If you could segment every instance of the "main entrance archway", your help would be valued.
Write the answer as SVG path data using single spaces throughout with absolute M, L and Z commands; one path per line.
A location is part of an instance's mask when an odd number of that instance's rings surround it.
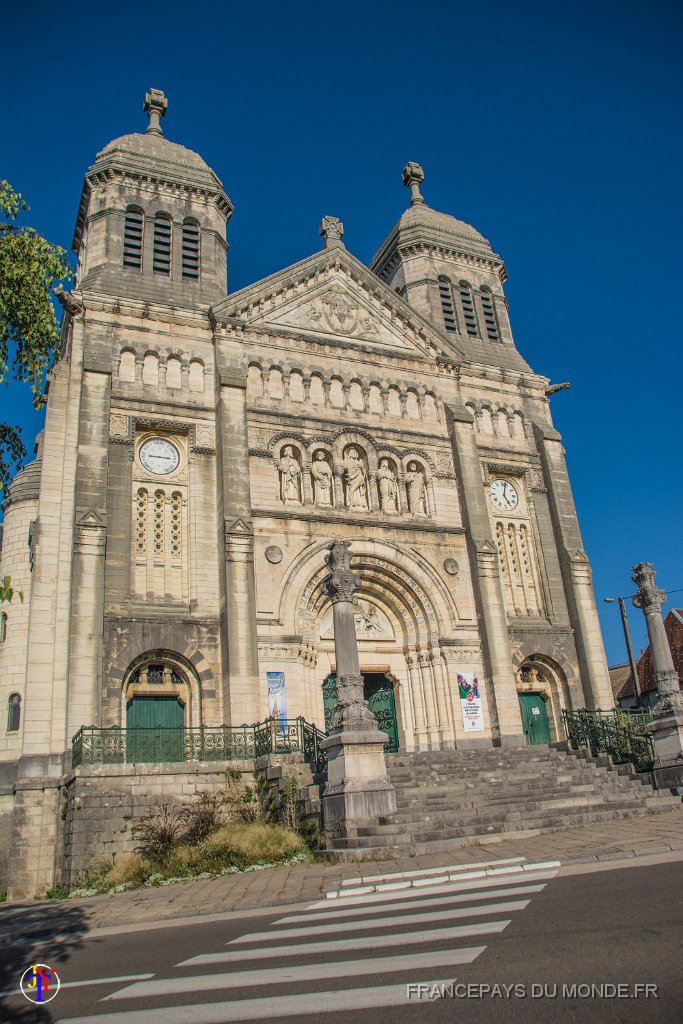
M 399 750 L 394 687 L 390 680 L 383 673 L 363 673 L 364 682 L 363 687 L 365 700 L 377 720 L 378 728 L 389 736 L 384 748 L 386 753 L 393 753 Z M 331 673 L 323 683 L 323 700 L 325 720 L 325 728 L 329 730 L 329 725 L 337 700 L 336 673 Z

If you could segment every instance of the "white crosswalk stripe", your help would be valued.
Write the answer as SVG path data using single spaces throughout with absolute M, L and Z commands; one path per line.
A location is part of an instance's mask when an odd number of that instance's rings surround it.
M 179 962 L 172 977 L 142 979 L 106 995 L 100 1003 L 124 1002 L 125 1010 L 63 1020 L 59 1024 L 188 1024 L 218 1024 L 408 1005 L 406 982 L 420 980 L 431 986 L 447 984 L 454 978 L 440 979 L 443 969 L 473 963 L 488 947 L 475 941 L 502 933 L 517 912 L 524 911 L 558 871 L 559 863 L 528 864 L 518 860 L 486 863 L 486 873 L 473 864 L 469 879 L 461 868 L 447 884 L 436 869 L 429 869 L 424 878 L 413 870 L 402 876 L 374 876 L 372 891 L 360 892 L 352 884 L 335 892 L 334 899 L 323 898 L 308 905 L 305 911 L 275 919 L 267 930 L 249 932 L 228 941 L 224 950 L 200 954 Z M 152 1000 L 218 991 L 258 989 L 258 997 L 136 1009 L 133 1000 Z M 357 988 L 334 988 L 335 979 L 367 977 L 371 984 Z M 333 987 L 327 991 L 291 992 L 285 986 L 313 984 L 328 981 Z M 405 975 L 401 982 L 373 985 L 371 980 L 392 974 Z M 206 968 L 202 973 L 183 973 L 183 968 Z M 407 877 L 410 888 L 397 888 Z M 210 971 L 225 964 L 226 970 Z

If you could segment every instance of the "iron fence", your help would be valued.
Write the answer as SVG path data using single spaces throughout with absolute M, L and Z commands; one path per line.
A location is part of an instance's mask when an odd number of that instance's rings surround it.
M 642 730 L 646 722 L 638 722 L 633 728 L 630 722 L 625 722 L 623 714 L 618 712 L 589 711 L 585 709 L 574 711 L 563 711 L 562 716 L 566 735 L 572 749 L 589 748 L 593 756 L 603 753 L 609 754 L 615 764 L 632 763 L 637 771 L 647 771 L 653 767 L 655 756 L 652 736 Z
M 320 742 L 326 737 L 323 732 L 300 716 L 296 719 L 267 719 L 263 722 L 252 725 L 185 728 L 161 727 L 139 727 L 131 728 L 82 726 L 72 739 L 72 768 L 82 765 L 213 761 L 252 759 L 267 754 L 301 752 L 314 773 L 325 773 L 328 761 Z

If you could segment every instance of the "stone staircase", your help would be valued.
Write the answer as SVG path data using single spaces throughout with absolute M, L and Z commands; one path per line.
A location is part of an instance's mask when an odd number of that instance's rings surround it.
M 387 756 L 387 767 L 397 798 L 397 813 L 370 826 L 360 826 L 343 839 L 335 839 L 327 854 L 334 859 L 376 858 L 442 852 L 459 847 L 503 838 L 512 833 L 517 837 L 592 823 L 648 815 L 677 808 L 683 812 L 680 798 L 667 791 L 655 791 L 645 779 L 629 777 L 626 771 L 548 746 L 530 746 L 521 748 L 427 752 Z

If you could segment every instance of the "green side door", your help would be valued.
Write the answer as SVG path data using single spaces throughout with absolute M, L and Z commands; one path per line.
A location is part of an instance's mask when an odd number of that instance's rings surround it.
M 364 697 L 377 721 L 378 727 L 381 731 L 387 734 L 388 740 L 384 748 L 386 753 L 397 752 L 399 748 L 395 701 L 393 687 L 383 674 L 365 674 L 364 679 Z M 323 684 L 323 700 L 325 719 L 325 727 L 328 731 L 332 714 L 337 701 L 336 675 L 331 673 Z
M 545 701 L 537 694 L 518 694 L 519 698 L 522 722 L 527 743 L 531 745 L 541 745 L 550 743 L 550 733 L 549 724 Z
M 184 708 L 175 696 L 136 696 L 128 703 L 126 720 L 127 730 L 127 749 L 126 760 L 130 763 L 157 763 L 183 760 L 183 742 Z

